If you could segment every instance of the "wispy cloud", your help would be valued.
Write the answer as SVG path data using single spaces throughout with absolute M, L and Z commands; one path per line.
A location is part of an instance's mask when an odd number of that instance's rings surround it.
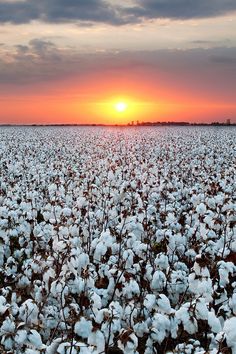
M 37 38 L 32 40 L 26 45 L 16 45 L 7 61 L 0 57 L 0 90 L 3 94 L 6 86 L 11 86 L 9 92 L 20 92 L 23 85 L 31 90 L 37 90 L 37 85 L 42 84 L 55 86 L 55 82 L 66 80 L 76 80 L 79 88 L 82 81 L 99 76 L 99 80 L 112 82 L 123 77 L 128 81 L 134 79 L 141 81 L 145 78 L 160 94 L 164 86 L 177 92 L 181 90 L 185 92 L 191 91 L 193 95 L 204 97 L 214 100 L 223 99 L 228 102 L 234 102 L 236 89 L 235 75 L 235 66 L 236 48 L 219 48 L 179 50 L 133 51 L 125 51 L 119 53 L 111 52 L 81 53 L 68 47 L 61 49 L 52 42 Z
M 130 23 L 136 23 L 141 22 L 145 19 L 167 18 L 178 19 L 203 18 L 208 17 L 213 17 L 225 14 L 236 10 L 236 0 L 179 0 L 136 0 L 127 5 L 127 1 L 123 0 L 119 1 L 97 0 L 27 0 L 23 1 L 11 0 L 0 0 L 0 22 L 5 23 L 7 22 L 17 24 L 27 23 L 33 20 L 38 20 L 51 23 L 74 22 L 81 21 L 87 23 L 100 22 L 115 25 L 120 25 Z

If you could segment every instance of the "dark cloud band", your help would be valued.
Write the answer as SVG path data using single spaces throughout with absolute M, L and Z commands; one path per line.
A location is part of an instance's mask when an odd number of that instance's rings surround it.
M 38 20 L 53 23 L 82 21 L 89 22 L 101 22 L 116 25 L 120 25 L 129 23 L 140 22 L 145 19 L 164 18 L 169 18 L 182 19 L 208 17 L 216 16 L 231 12 L 236 10 L 236 1 L 234 0 L 148 0 L 136 0 L 133 6 L 129 7 L 125 6 L 125 0 L 118 1 L 98 0 L 42 0 L 8 1 L 0 1 L 0 23 L 11 23 L 18 24 L 27 23 L 33 20 Z

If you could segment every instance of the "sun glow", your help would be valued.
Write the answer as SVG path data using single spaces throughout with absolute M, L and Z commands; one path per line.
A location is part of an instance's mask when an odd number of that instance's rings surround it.
M 121 113 L 127 110 L 128 106 L 127 103 L 123 102 L 117 102 L 115 105 L 115 110 L 120 113 Z

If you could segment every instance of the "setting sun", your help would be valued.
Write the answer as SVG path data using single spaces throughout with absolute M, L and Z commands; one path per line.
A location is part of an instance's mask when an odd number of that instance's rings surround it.
M 121 113 L 125 111 L 126 110 L 128 106 L 127 103 L 123 102 L 117 102 L 115 105 L 115 107 L 116 111 Z

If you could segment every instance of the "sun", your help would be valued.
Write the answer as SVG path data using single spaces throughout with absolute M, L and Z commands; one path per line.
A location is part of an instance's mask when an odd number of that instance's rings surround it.
M 123 102 L 119 102 L 115 103 L 115 107 L 114 105 L 116 111 L 120 113 L 121 113 L 127 110 L 128 106 L 127 103 Z

